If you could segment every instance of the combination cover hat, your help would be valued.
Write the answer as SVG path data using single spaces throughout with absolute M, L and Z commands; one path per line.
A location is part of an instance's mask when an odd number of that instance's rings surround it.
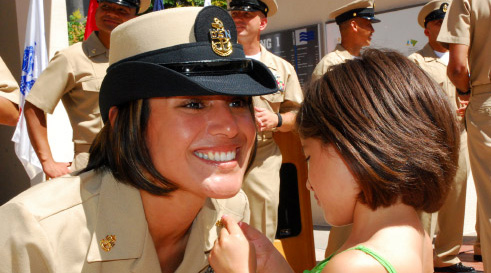
M 275 78 L 267 67 L 259 61 L 246 58 L 242 46 L 237 43 L 237 33 L 234 22 L 227 11 L 214 5 L 203 8 L 189 7 L 168 9 L 143 15 L 119 25 L 111 32 L 111 48 L 109 56 L 109 68 L 100 88 L 99 104 L 103 121 L 107 121 L 109 109 L 113 106 L 118 106 L 131 101 L 156 97 L 220 95 L 243 96 L 254 96 L 275 93 L 278 89 Z
M 229 11 L 237 10 L 244 11 L 261 11 L 265 16 L 270 17 L 274 15 L 277 11 L 278 10 L 278 6 L 276 0 L 231 0 L 229 3 Z
M 99 2 L 109 2 L 113 3 L 132 8 L 136 8 L 138 14 L 145 12 L 149 7 L 150 5 L 150 0 L 96 0 Z
M 443 0 L 433 0 L 424 5 L 418 15 L 418 23 L 422 28 L 426 28 L 427 23 L 434 20 L 444 19 L 445 15 L 450 4 L 451 0 L 441 1 Z
M 353 18 L 363 18 L 369 20 L 373 23 L 377 23 L 381 21 L 374 16 L 374 0 L 357 0 L 349 3 L 335 10 L 329 14 L 329 19 L 334 19 L 338 25 L 344 22 Z

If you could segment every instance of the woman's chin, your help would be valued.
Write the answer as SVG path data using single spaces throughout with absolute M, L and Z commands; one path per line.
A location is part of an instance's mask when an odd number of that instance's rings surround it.
M 207 192 L 207 196 L 211 198 L 219 199 L 223 199 L 230 198 L 236 195 L 240 191 L 242 184 L 243 179 L 241 175 L 241 177 L 216 177 L 208 179 L 205 191 Z

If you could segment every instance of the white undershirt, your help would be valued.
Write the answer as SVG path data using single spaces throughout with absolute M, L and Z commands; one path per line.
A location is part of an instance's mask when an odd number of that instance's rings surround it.
M 261 55 L 261 50 L 260 52 L 254 55 L 246 55 L 247 58 L 250 58 L 255 60 L 260 61 Z
M 434 50 L 434 52 L 440 60 L 442 62 L 446 65 L 448 66 L 449 58 L 449 54 L 448 50 L 447 52 L 441 52 Z

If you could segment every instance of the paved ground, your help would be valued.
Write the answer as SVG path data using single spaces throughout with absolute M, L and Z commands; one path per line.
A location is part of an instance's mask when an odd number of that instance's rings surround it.
M 460 251 L 459 257 L 465 265 L 474 267 L 478 272 L 482 272 L 483 266 L 481 262 L 475 262 L 473 259 L 473 244 L 476 239 L 475 223 L 476 219 L 476 196 L 474 184 L 471 175 L 468 180 L 466 206 L 466 213 L 464 225 L 464 237 L 463 244 Z M 330 227 L 326 225 L 314 225 L 314 235 L 316 256 L 316 260 L 320 261 L 324 259 L 324 252 L 327 245 Z

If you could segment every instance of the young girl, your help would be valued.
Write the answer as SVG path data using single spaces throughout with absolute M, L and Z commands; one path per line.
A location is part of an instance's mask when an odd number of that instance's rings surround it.
M 395 52 L 372 50 L 367 50 L 357 59 L 335 66 L 307 89 L 304 102 L 298 115 L 297 123 L 305 154 L 309 163 L 309 176 L 306 187 L 315 193 L 315 198 L 323 210 L 325 219 L 334 227 L 353 223 L 353 229 L 346 243 L 333 255 L 306 272 L 396 272 L 400 273 L 433 272 L 432 259 L 432 245 L 418 218 L 418 211 L 436 212 L 443 203 L 455 173 L 459 146 L 458 127 L 451 107 L 437 83 L 433 81 L 421 70 L 403 56 Z M 293 272 L 280 253 L 260 233 L 243 223 L 239 227 L 231 217 L 223 217 L 224 226 L 209 259 L 215 272 L 282 272 Z

